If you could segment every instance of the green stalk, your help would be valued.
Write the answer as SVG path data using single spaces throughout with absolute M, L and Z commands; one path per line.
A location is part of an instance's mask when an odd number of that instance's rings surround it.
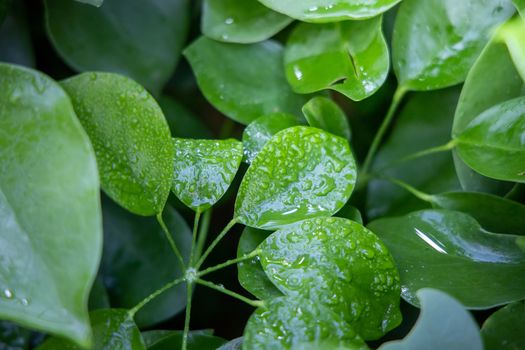
M 160 295 L 166 291 L 179 284 L 185 281 L 185 277 L 181 277 L 174 280 L 168 283 L 159 289 L 155 291 L 148 296 L 131 309 L 128 311 L 129 315 L 133 318 L 135 314 L 147 304 Z
M 187 303 L 185 315 L 185 319 L 183 335 L 182 344 L 182 350 L 187 350 L 187 344 L 190 324 L 191 312 L 193 289 L 194 283 L 192 282 L 188 282 L 186 292 L 187 290 Z
M 221 286 L 215 284 L 211 282 L 203 280 L 198 278 L 197 280 L 196 278 L 196 283 L 200 284 L 205 286 L 223 293 L 241 301 L 244 302 L 249 305 L 255 307 L 260 307 L 264 306 L 264 302 L 259 300 L 253 300 L 245 297 L 235 292 L 229 290 Z
M 201 255 L 205 244 L 208 233 L 211 220 L 211 217 L 213 208 L 211 208 L 204 212 L 202 217 L 200 229 L 198 235 L 198 240 L 197 245 L 196 254 L 194 258 L 198 259 Z M 192 261 L 192 266 L 194 265 Z
M 195 266 L 195 269 L 198 270 L 204 262 L 205 260 L 214 249 L 216 246 L 224 237 L 237 222 L 237 218 L 233 218 L 226 226 L 210 245 L 208 248 L 201 257 Z
M 223 263 L 208 268 L 197 273 L 198 276 L 201 277 L 208 274 L 224 268 L 238 263 L 247 260 L 251 259 L 260 254 L 261 252 L 260 250 L 256 249 L 250 253 L 241 257 L 229 260 Z
M 171 248 L 181 264 L 182 270 L 185 270 L 185 264 L 181 254 L 176 245 L 166 225 L 163 220 L 162 215 L 162 213 L 158 213 L 156 217 L 171 247 Z

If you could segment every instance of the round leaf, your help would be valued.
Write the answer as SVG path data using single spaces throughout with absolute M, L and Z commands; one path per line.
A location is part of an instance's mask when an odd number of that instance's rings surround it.
M 63 81 L 62 85 L 71 98 L 77 115 L 90 138 L 96 153 L 102 188 L 114 200 L 128 210 L 139 215 L 153 215 L 161 212 L 168 197 L 173 173 L 173 145 L 168 126 L 159 106 L 143 87 L 128 78 L 113 73 L 84 73 Z
M 311 99 L 304 105 L 302 109 L 307 121 L 310 126 L 319 128 L 329 132 L 335 135 L 343 137 L 349 140 L 351 137 L 351 132 L 348 120 L 343 110 L 332 100 L 325 97 L 319 96 Z
M 268 41 L 256 44 L 244 45 L 222 43 L 202 37 L 188 47 L 184 53 L 189 61 L 196 76 L 198 85 L 208 101 L 221 112 L 230 118 L 244 124 L 248 124 L 260 116 L 277 112 L 291 113 L 299 115 L 300 108 L 304 103 L 304 98 L 292 92 L 284 76 L 282 65 L 282 46 L 276 42 Z
M 91 338 L 87 307 L 89 291 L 95 278 L 102 250 L 102 229 L 99 193 L 99 184 L 94 153 L 88 139 L 76 117 L 69 98 L 59 85 L 43 74 L 17 66 L 0 64 L 0 166 L 0 288 L 0 317 L 17 322 L 21 325 L 66 337 L 83 346 L 89 346 Z
M 484 342 L 486 350 L 513 350 L 525 348 L 525 306 L 523 302 L 517 302 L 508 305 L 500 309 L 491 315 L 484 323 L 481 332 Z
M 389 57 L 388 48 L 381 30 L 381 16 L 365 21 L 348 21 L 321 25 L 303 23 L 298 25 L 289 37 L 286 47 L 284 57 L 286 76 L 294 91 L 301 93 L 309 93 L 327 89 L 333 89 L 356 101 L 361 100 L 373 94 L 384 82 L 388 74 L 389 66 Z
M 239 222 L 251 227 L 268 229 L 277 228 L 307 218 L 333 215 L 346 203 L 354 187 L 356 176 L 356 165 L 347 141 L 344 139 L 312 127 L 296 126 L 284 130 L 276 134 L 257 155 L 241 182 L 235 205 L 235 216 Z
M 210 208 L 223 196 L 233 180 L 241 162 L 243 154 L 242 143 L 234 139 L 220 140 L 195 140 L 175 138 L 173 141 L 175 149 L 175 161 L 172 190 L 183 203 L 195 211 L 202 212 Z
M 278 231 L 269 236 L 260 246 L 261 251 L 260 255 L 261 263 L 271 281 L 288 296 L 302 296 L 318 304 L 322 304 L 343 317 L 365 339 L 376 339 L 400 324 L 399 297 L 400 291 L 399 276 L 391 256 L 386 248 L 375 235 L 360 224 L 341 218 L 320 218 L 306 221 Z

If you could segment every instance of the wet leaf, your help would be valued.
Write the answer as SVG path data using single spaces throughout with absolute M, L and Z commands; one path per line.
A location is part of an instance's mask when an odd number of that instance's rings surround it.
M 202 212 L 210 208 L 223 196 L 233 180 L 238 169 L 243 156 L 243 150 L 242 143 L 234 139 L 220 140 L 195 140 L 177 138 L 173 139 L 175 151 L 175 163 L 172 187 L 174 194 L 186 205 L 195 211 Z
M 240 223 L 253 227 L 267 229 L 277 228 L 307 218 L 333 215 L 346 203 L 354 187 L 356 176 L 356 165 L 346 140 L 316 128 L 301 126 L 296 126 L 284 130 L 276 134 L 257 155 L 242 180 L 235 204 L 235 216 Z
M 300 296 L 327 307 L 341 316 L 366 340 L 378 338 L 401 323 L 401 315 L 399 309 L 399 295 L 400 291 L 399 276 L 391 256 L 386 248 L 375 235 L 360 224 L 341 218 L 319 218 L 302 222 L 276 232 L 269 236 L 260 246 L 260 254 L 261 264 L 272 282 L 287 295 L 294 297 Z
M 292 22 L 292 18 L 273 11 L 259 3 L 257 0 L 204 0 L 203 5 L 201 25 L 201 30 L 204 35 L 208 37 L 219 41 L 239 43 L 256 43 L 270 38 Z
M 525 348 L 525 306 L 523 302 L 515 302 L 500 309 L 491 315 L 484 323 L 481 330 L 481 334 L 483 338 L 486 350 L 512 350 Z
M 60 82 L 71 98 L 77 115 L 90 138 L 95 149 L 102 187 L 109 196 L 126 209 L 136 214 L 148 216 L 161 213 L 169 193 L 173 171 L 173 145 L 168 126 L 159 106 L 143 87 L 128 78 L 113 73 L 84 73 Z
M 262 116 L 277 112 L 283 112 L 299 115 L 301 107 L 305 102 L 303 97 L 292 92 L 284 76 L 284 71 L 282 67 L 283 50 L 281 45 L 273 41 L 266 41 L 258 44 L 244 45 L 221 43 L 207 38 L 201 37 L 189 46 L 184 53 L 191 65 L 202 93 L 211 104 L 221 112 L 230 118 L 240 123 L 247 124 Z
M 241 350 L 242 348 L 243 341 L 243 337 L 238 337 L 240 338 L 236 338 L 223 345 L 219 348 L 216 350 Z
M 472 309 L 484 309 L 522 299 L 525 292 L 525 254 L 516 244 L 517 236 L 496 234 L 483 230 L 473 218 L 463 213 L 446 210 L 427 210 L 412 213 L 403 217 L 378 219 L 367 226 L 382 239 L 394 257 L 400 273 L 402 297 L 408 302 L 417 305 L 416 292 L 422 288 L 434 288 L 439 289 L 458 299 L 465 306 Z
M 326 89 L 335 90 L 345 95 L 352 100 L 359 101 L 371 95 L 379 89 L 386 79 L 389 68 L 389 57 L 388 48 L 381 29 L 381 17 L 363 21 L 349 21 L 319 25 L 303 23 L 295 27 L 287 42 L 284 57 L 286 76 L 294 91 L 301 93 L 310 93 Z
M 403 0 L 397 14 L 393 38 L 393 65 L 400 84 L 411 90 L 432 90 L 454 85 L 464 81 L 469 70 L 487 42 L 493 29 L 512 15 L 515 10 L 509 0 L 472 0 L 454 1 L 432 0 Z
M 325 97 L 319 96 L 311 99 L 303 106 L 302 110 L 309 125 L 329 132 L 335 135 L 343 137 L 350 140 L 351 134 L 350 126 L 347 118 L 343 110 L 332 100 Z
M 76 117 L 69 98 L 59 85 L 43 74 L 14 65 L 0 64 L 0 188 L 0 316 L 4 319 L 14 321 L 21 325 L 66 337 L 84 346 L 90 345 L 91 336 L 87 307 L 89 291 L 96 275 L 102 249 L 101 214 L 99 200 L 99 186 L 95 156 L 88 139 Z

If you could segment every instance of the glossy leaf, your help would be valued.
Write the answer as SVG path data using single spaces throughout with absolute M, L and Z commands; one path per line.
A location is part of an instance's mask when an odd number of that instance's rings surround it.
M 520 97 L 497 105 L 484 112 L 470 122 L 465 129 L 456 136 L 458 154 L 468 166 L 485 176 L 497 179 L 518 182 L 525 182 L 525 97 Z
M 321 25 L 303 23 L 298 25 L 291 34 L 286 45 L 284 57 L 286 77 L 294 91 L 301 93 L 309 93 L 327 89 L 335 90 L 358 102 L 371 95 L 379 89 L 386 79 L 389 68 L 389 57 L 388 48 L 381 29 L 381 17 L 363 21 L 348 21 Z
M 94 343 L 90 350 L 146 350 L 145 346 L 138 328 L 128 314 L 127 310 L 115 309 L 103 309 L 94 311 L 90 315 L 94 336 Z M 55 350 L 59 349 L 80 350 L 83 348 L 57 337 L 52 337 L 45 341 L 37 350 Z
M 243 337 L 238 337 L 240 338 L 236 338 L 223 345 L 219 348 L 216 350 L 241 350 L 242 348 L 243 341 Z
M 34 68 L 35 64 L 34 50 L 31 41 L 31 35 L 28 26 L 25 6 L 21 1 L 6 1 L 5 5 L 5 11 L 10 8 L 4 20 L 2 14 L 2 1 L 0 0 L 0 61 L 12 63 Z
M 496 234 L 483 230 L 473 218 L 463 213 L 445 210 L 426 210 L 413 213 L 402 217 L 379 219 L 367 225 L 382 239 L 393 255 L 400 272 L 402 297 L 407 301 L 417 305 L 416 292 L 422 288 L 434 288 L 439 289 L 458 299 L 466 307 L 474 309 L 488 308 L 522 299 L 525 292 L 525 254 L 515 243 L 517 236 Z
M 226 340 L 215 336 L 206 334 L 202 334 L 199 332 L 190 332 L 188 338 L 188 350 L 215 350 L 225 343 L 226 343 Z M 148 350 L 178 350 L 182 349 L 182 343 L 183 333 L 179 331 L 175 331 L 164 337 L 148 348 Z
M 172 190 L 183 203 L 195 211 L 202 212 L 210 208 L 223 196 L 233 180 L 238 169 L 243 156 L 243 150 L 242 143 L 234 139 L 220 140 L 195 140 L 176 138 L 173 140 L 175 151 L 175 161 Z
M 282 64 L 282 46 L 276 42 L 268 41 L 256 44 L 244 45 L 221 43 L 207 38 L 201 37 L 188 47 L 184 54 L 189 61 L 196 76 L 201 91 L 209 102 L 221 112 L 230 118 L 238 122 L 248 124 L 260 116 L 278 112 L 290 113 L 298 115 L 301 107 L 304 103 L 304 97 L 294 94 L 285 79 Z
M 88 139 L 76 117 L 70 100 L 58 84 L 43 74 L 14 65 L 0 64 L 0 188 L 0 317 L 33 328 L 68 338 L 84 346 L 90 345 L 91 337 L 87 308 L 89 291 L 96 275 L 102 249 L 101 217 L 99 199 L 99 186 L 95 156 Z
M 350 126 L 347 118 L 343 110 L 332 100 L 325 97 L 319 96 L 311 99 L 304 105 L 302 109 L 307 121 L 310 126 L 319 128 L 329 132 L 335 135 L 343 137 L 350 140 L 351 134 Z
M 110 0 L 99 8 L 83 5 L 70 0 L 45 0 L 47 33 L 54 47 L 63 59 L 74 69 L 80 72 L 87 71 L 108 71 L 122 74 L 130 77 L 157 94 L 173 72 L 186 39 L 189 15 L 189 0 Z
M 158 222 L 152 218 L 145 218 L 132 215 L 107 199 L 103 203 L 104 231 L 104 253 L 101 267 L 103 278 L 108 290 L 113 306 L 130 309 L 156 290 L 182 275 L 182 269 L 169 244 Z M 184 309 L 186 305 L 186 291 L 184 283 L 170 289 L 142 308 L 135 316 L 135 320 L 139 326 L 150 326 L 170 318 Z M 191 231 L 182 217 L 171 207 L 167 206 L 164 211 L 163 216 L 172 237 L 183 257 L 187 260 L 191 249 Z
M 473 318 L 458 301 L 446 294 L 440 291 L 432 289 L 422 289 L 416 292 L 422 309 L 421 314 L 416 324 L 409 334 L 402 340 L 385 343 L 378 350 L 432 350 L 436 349 L 459 350 L 482 350 L 484 349 L 478 326 Z
M 494 313 L 485 321 L 481 330 L 486 350 L 512 350 L 525 348 L 525 306 L 523 302 L 518 302 L 507 305 Z
M 96 7 L 100 7 L 102 5 L 104 0 L 74 0 L 78 2 L 92 5 Z
M 400 291 L 399 276 L 391 256 L 386 248 L 375 235 L 360 224 L 341 218 L 319 218 L 305 221 L 278 231 L 269 236 L 260 246 L 261 252 L 259 256 L 263 267 L 271 281 L 288 296 L 301 296 L 329 308 L 341 316 L 365 339 L 376 339 L 401 323 L 401 315 L 399 309 L 399 295 Z
M 487 42 L 494 27 L 503 22 L 513 14 L 514 9 L 509 0 L 470 0 L 454 1 L 432 0 L 404 0 L 397 14 L 393 38 L 393 66 L 400 84 L 409 90 L 432 90 L 454 85 L 464 81 L 469 70 Z
M 339 345 L 351 345 L 354 350 L 367 350 L 367 346 L 350 326 L 336 314 L 329 309 L 311 300 L 298 297 L 279 297 L 266 302 L 264 307 L 258 308 L 249 319 L 244 332 L 243 350 L 255 349 L 266 350 L 283 349 L 283 350 L 300 348 L 299 346 L 305 343 L 329 339 Z
M 139 215 L 153 215 L 161 212 L 168 197 L 173 173 L 173 145 L 168 126 L 159 106 L 143 87 L 128 78 L 113 73 L 84 73 L 62 81 L 62 85 L 71 98 L 77 115 L 90 138 L 96 153 L 102 188 L 114 200 L 128 210 Z
M 256 119 L 247 126 L 244 130 L 242 138 L 245 160 L 249 163 L 251 163 L 255 157 L 263 147 L 271 138 L 274 135 L 278 132 L 285 129 L 299 124 L 298 118 L 290 114 L 282 113 L 274 113 L 272 114 L 266 115 Z
M 261 300 L 271 299 L 284 295 L 269 279 L 263 269 L 259 258 L 256 257 L 249 260 L 241 262 L 237 265 L 238 273 L 238 279 L 241 286 L 249 292 Z M 238 244 L 237 253 L 237 257 L 242 257 L 254 251 L 272 232 L 246 227 L 242 233 Z
M 203 5 L 201 24 L 201 30 L 203 34 L 210 38 L 220 41 L 238 43 L 253 43 L 262 41 L 268 39 L 276 34 L 290 23 L 293 20 L 289 17 L 273 11 L 261 4 L 256 0 L 204 0 Z
M 174 137 L 200 139 L 208 139 L 212 138 L 212 134 L 204 122 L 197 118 L 197 117 L 181 104 L 173 99 L 163 94 L 158 100 L 159 105 L 164 113 L 166 119 L 170 128 L 171 134 Z
M 289 0 L 258 0 L 263 4 L 271 9 L 302 21 L 319 23 L 330 22 L 337 22 L 352 19 L 365 19 L 374 17 L 388 10 L 402 0 L 334 0 L 330 1 L 324 0 L 305 0 L 301 1 Z
M 505 42 L 507 46 L 515 66 L 524 82 L 525 80 L 525 45 L 524 41 L 525 35 L 525 18 L 518 17 L 507 22 L 499 29 L 498 34 L 499 38 Z M 525 10 L 525 3 L 524 8 Z
M 268 229 L 277 228 L 307 218 L 332 215 L 340 209 L 349 198 L 356 180 L 356 165 L 346 140 L 313 127 L 296 126 L 284 130 L 276 134 L 257 155 L 241 182 L 235 205 L 235 216 L 239 222 L 251 227 Z

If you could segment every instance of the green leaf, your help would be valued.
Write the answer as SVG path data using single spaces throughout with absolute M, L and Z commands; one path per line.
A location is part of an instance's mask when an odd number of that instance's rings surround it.
M 307 121 L 310 126 L 320 128 L 333 134 L 350 140 L 351 134 L 350 126 L 347 118 L 343 110 L 332 100 L 328 98 L 320 96 L 318 96 L 311 99 L 304 105 L 302 109 Z
M 368 225 L 385 243 L 394 257 L 400 273 L 402 296 L 408 302 L 417 305 L 416 292 L 421 288 L 434 288 L 439 289 L 455 297 L 465 306 L 472 309 L 488 308 L 522 299 L 525 292 L 525 254 L 516 244 L 516 236 L 496 234 L 483 230 L 473 218 L 463 213 L 445 210 L 424 210 L 401 217 L 376 220 Z
M 331 1 L 321 0 L 305 0 L 301 1 L 289 0 L 258 0 L 263 4 L 271 9 L 302 21 L 318 23 L 331 22 L 337 22 L 345 20 L 367 19 L 378 15 L 387 11 L 402 0 L 369 0 L 365 1 L 359 0 L 335 0 Z
M 402 340 L 385 343 L 378 350 L 427 350 L 436 349 L 459 350 L 483 350 L 483 345 L 478 326 L 473 318 L 467 310 L 457 301 L 441 291 L 432 289 L 421 289 L 416 293 L 422 308 L 421 314 L 416 324 L 410 333 Z
M 501 40 L 505 41 L 515 66 L 524 81 L 525 81 L 525 45 L 524 41 L 525 35 L 525 18 L 518 17 L 508 22 L 499 29 L 498 34 Z
M 521 349 L 525 348 L 525 306 L 523 302 L 517 302 L 508 305 L 500 309 L 491 315 L 484 323 L 481 330 L 481 334 L 483 338 L 486 350 L 506 350 Z
M 299 124 L 298 118 L 290 114 L 282 113 L 272 113 L 258 118 L 249 124 L 244 130 L 242 138 L 245 160 L 249 163 L 253 162 L 254 158 L 271 138 L 274 135 L 278 132 L 285 129 Z
M 88 303 L 88 309 L 91 311 L 99 309 L 106 309 L 111 307 L 110 305 L 109 296 L 106 288 L 104 284 L 100 275 L 98 275 L 94 282 L 90 292 Z
M 243 341 L 243 337 L 238 337 L 240 338 L 236 338 L 223 345 L 219 348 L 216 350 L 241 350 L 242 348 Z
M 163 94 L 158 100 L 158 102 L 163 111 L 173 137 L 200 139 L 207 139 L 212 138 L 212 134 L 206 125 L 181 104 L 173 99 Z
M 260 246 L 260 255 L 261 263 L 271 281 L 284 293 L 293 297 L 301 296 L 331 309 L 342 317 L 365 339 L 376 339 L 400 324 L 399 297 L 400 291 L 399 276 L 391 256 L 386 248 L 376 236 L 360 224 L 341 218 L 319 218 L 305 221 L 278 231 L 269 236 Z
M 381 29 L 381 17 L 363 21 L 349 21 L 319 25 L 314 24 L 302 23 L 295 27 L 287 42 L 284 57 L 286 77 L 294 91 L 301 93 L 310 93 L 326 89 L 336 90 L 353 100 L 359 101 L 373 94 L 384 82 L 388 74 L 389 66 L 389 57 L 388 48 Z
M 195 211 L 202 212 L 210 208 L 223 196 L 233 180 L 241 162 L 243 154 L 242 143 L 234 139 L 220 140 L 195 140 L 175 138 L 173 142 L 175 147 L 175 161 L 172 190 L 177 197 L 186 205 Z
M 104 200 L 103 205 L 104 231 L 104 251 L 101 269 L 105 284 L 107 285 L 113 306 L 130 309 L 149 295 L 169 282 L 181 276 L 183 269 L 174 255 L 160 226 L 154 218 L 146 218 L 133 215 L 108 200 Z M 135 319 L 139 326 L 150 326 L 170 318 L 184 309 L 186 305 L 186 289 L 183 283 L 170 289 L 146 305 L 136 314 Z M 171 207 L 167 206 L 164 211 L 163 217 L 174 241 L 185 259 L 189 259 L 192 235 L 184 219 Z
M 473 119 L 467 127 L 455 137 L 458 155 L 468 166 L 485 176 L 497 179 L 518 182 L 525 182 L 525 97 L 521 97 L 498 104 Z
M 494 27 L 503 22 L 513 14 L 514 10 L 509 0 L 470 0 L 454 1 L 432 0 L 404 0 L 397 14 L 393 38 L 393 65 L 400 84 L 409 90 L 432 90 L 454 85 L 464 81 L 469 70 L 487 42 Z
M 206 334 L 202 334 L 201 332 L 190 332 L 188 338 L 188 350 L 214 350 L 218 348 L 222 345 L 227 342 L 226 340 L 218 337 Z M 182 349 L 182 345 L 183 331 L 175 331 L 171 332 L 148 348 L 148 350 L 178 350 Z
M 25 7 L 23 3 L 19 1 L 7 1 L 4 6 L 6 11 L 8 7 L 9 10 L 4 20 L 2 14 L 0 13 L 0 61 L 12 63 L 30 67 L 35 67 L 35 57 L 28 25 L 26 15 Z M 0 12 L 2 12 L 2 5 L 0 0 Z
M 201 28 L 202 33 L 208 37 L 219 41 L 239 43 L 253 43 L 262 41 L 268 39 L 279 32 L 290 23 L 292 19 L 279 13 L 273 11 L 259 3 L 257 0 L 204 0 L 202 13 Z
M 363 224 L 363 220 L 360 210 L 355 207 L 347 203 L 341 210 L 336 213 L 336 216 L 339 217 L 354 221 L 360 224 Z
M 356 350 L 367 350 L 367 346 L 350 326 L 336 314 L 322 305 L 311 300 L 299 297 L 279 297 L 265 302 L 265 306 L 257 309 L 249 319 L 244 332 L 244 338 L 243 349 L 247 350 L 252 349 L 267 350 L 284 349 L 300 349 L 301 344 L 329 339 L 338 345 L 347 345 Z
M 515 6 L 518 10 L 523 18 L 525 19 L 525 0 L 512 0 Z
M 184 54 L 189 61 L 196 76 L 201 91 L 209 102 L 221 112 L 230 118 L 246 125 L 261 116 L 277 112 L 283 112 L 299 115 L 300 109 L 304 102 L 304 97 L 293 93 L 286 81 L 282 67 L 283 49 L 281 45 L 273 41 L 266 41 L 258 44 L 244 45 L 221 43 L 202 36 L 185 50 Z
M 103 3 L 104 0 L 74 0 L 81 3 L 88 4 L 92 5 L 96 7 L 100 7 Z
M 128 210 L 139 215 L 153 215 L 161 212 L 169 194 L 173 170 L 173 145 L 168 126 L 159 106 L 143 87 L 126 77 L 110 73 L 84 73 L 60 82 L 71 98 L 78 117 L 90 137 L 96 152 L 102 187 L 109 196 Z
M 0 64 L 0 188 L 0 317 L 36 329 L 66 337 L 83 346 L 89 346 L 91 339 L 87 307 L 89 291 L 96 275 L 102 249 L 102 230 L 99 197 L 99 186 L 95 156 L 88 139 L 76 117 L 69 98 L 57 83 L 41 73 L 14 65 Z
M 356 164 L 346 140 L 315 128 L 302 126 L 296 126 L 284 130 L 276 134 L 257 155 L 242 180 L 235 204 L 235 216 L 238 222 L 252 227 L 267 229 L 277 228 L 303 219 L 332 215 L 340 209 L 348 199 L 353 190 L 356 178 Z
M 94 343 L 90 350 L 144 350 L 146 349 L 139 330 L 129 315 L 127 310 L 115 309 L 103 309 L 94 311 L 90 315 L 94 336 Z M 52 337 L 45 341 L 37 350 L 55 350 L 59 349 L 78 350 L 83 349 L 70 342 L 57 337 Z
M 173 335 L 177 334 L 182 335 L 184 331 L 158 330 L 147 331 L 142 333 L 142 337 L 146 346 L 148 349 L 156 344 L 162 340 Z M 196 335 L 213 335 L 213 330 L 203 329 L 205 330 L 195 330 L 189 332 L 189 337 Z
M 257 257 L 241 262 L 237 265 L 239 282 L 243 288 L 261 300 L 272 299 L 283 295 L 281 291 L 270 281 L 263 269 L 259 258 Z M 238 244 L 237 257 L 242 257 L 254 251 L 272 232 L 246 227 L 242 233 Z
M 46 27 L 47 33 L 54 47 L 63 59 L 74 69 L 80 72 L 89 71 L 109 71 L 129 76 L 154 93 L 158 93 L 173 73 L 185 41 L 189 22 L 189 0 L 110 0 L 99 8 L 83 5 L 70 0 L 45 0 Z

